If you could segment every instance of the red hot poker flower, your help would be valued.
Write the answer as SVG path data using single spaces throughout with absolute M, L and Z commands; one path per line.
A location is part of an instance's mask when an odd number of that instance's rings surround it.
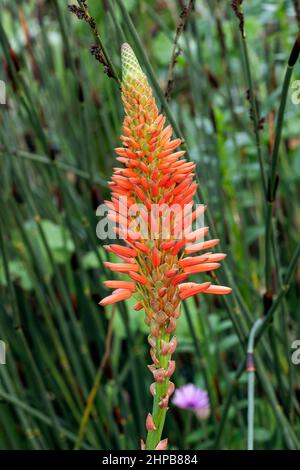
M 169 380 L 175 368 L 175 362 L 170 359 L 176 347 L 176 338 L 171 336 L 176 327 L 176 321 L 180 315 L 180 300 L 200 293 L 227 294 L 232 291 L 228 287 L 213 285 L 209 282 L 200 283 L 184 282 L 193 274 L 209 272 L 218 268 L 221 260 L 226 256 L 222 253 L 214 254 L 210 252 L 198 253 L 216 245 L 219 240 L 201 241 L 208 231 L 208 227 L 193 228 L 193 223 L 205 212 L 205 206 L 199 206 L 193 211 L 192 206 L 197 184 L 194 180 L 195 164 L 184 159 L 185 150 L 177 150 L 181 143 L 179 138 L 172 139 L 172 127 L 165 124 L 166 118 L 159 112 L 150 86 L 129 44 L 122 44 L 122 96 L 125 112 L 122 140 L 123 146 L 116 149 L 117 159 L 123 166 L 115 169 L 110 185 L 112 195 L 111 202 L 107 203 L 109 210 L 108 218 L 117 224 L 116 232 L 123 238 L 126 245 L 113 244 L 104 248 L 117 255 L 123 262 L 104 264 L 113 271 L 128 274 L 130 281 L 106 281 L 105 286 L 116 289 L 99 303 L 104 306 L 134 296 L 139 301 L 133 309 L 138 310 L 144 309 L 146 313 L 146 322 L 150 327 L 149 343 L 153 364 L 149 367 L 155 379 L 150 392 L 155 395 L 153 413 L 147 417 L 147 434 L 146 449 L 159 448 L 164 416 L 167 410 L 169 397 L 174 390 L 174 384 Z M 138 222 L 133 218 L 138 212 Z

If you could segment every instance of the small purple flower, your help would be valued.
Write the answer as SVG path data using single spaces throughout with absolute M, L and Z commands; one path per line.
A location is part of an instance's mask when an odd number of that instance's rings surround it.
M 173 404 L 180 408 L 193 410 L 197 416 L 201 419 L 208 419 L 210 412 L 210 406 L 208 394 L 207 392 L 190 383 L 181 387 L 175 391 L 174 397 L 172 401 Z

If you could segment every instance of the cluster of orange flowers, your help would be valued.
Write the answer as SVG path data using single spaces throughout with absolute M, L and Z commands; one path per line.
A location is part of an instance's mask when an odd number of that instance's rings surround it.
M 174 218 L 169 239 L 163 239 L 159 236 L 155 239 L 143 239 L 140 231 L 130 231 L 131 218 L 122 215 L 121 197 L 126 197 L 128 206 L 142 203 L 141 217 L 146 212 L 145 220 L 157 225 L 156 233 L 163 228 L 166 215 L 162 210 L 159 215 L 161 223 L 153 222 L 152 205 L 172 209 L 175 205 L 182 207 L 192 203 L 198 185 L 193 180 L 195 164 L 182 158 L 186 151 L 176 150 L 182 142 L 179 138 L 171 140 L 172 130 L 170 125 L 164 127 L 166 118 L 159 112 L 146 77 L 142 71 L 132 50 L 128 44 L 123 44 L 122 49 L 123 80 L 122 85 L 122 97 L 126 114 L 123 125 L 122 147 L 115 150 L 118 155 L 117 160 L 123 164 L 123 168 L 115 168 L 110 185 L 112 193 L 111 201 L 107 202 L 110 212 L 109 217 L 118 224 L 117 232 L 121 235 L 126 229 L 126 246 L 113 244 L 104 248 L 117 255 L 124 262 L 120 263 L 104 263 L 113 271 L 127 274 L 133 281 L 106 281 L 105 286 L 114 289 L 112 294 L 101 301 L 101 306 L 129 298 L 134 293 L 139 292 L 141 299 L 136 306 L 136 310 L 144 308 L 151 320 L 153 313 L 152 299 L 161 306 L 175 296 L 181 299 L 200 293 L 225 294 L 231 292 L 230 288 L 211 284 L 210 282 L 199 284 L 192 282 L 183 283 L 190 275 L 215 270 L 220 266 L 218 262 L 224 258 L 226 254 L 206 252 L 197 256 L 187 256 L 213 247 L 218 243 L 217 239 L 196 243 L 208 233 L 208 226 L 178 236 L 183 229 L 182 220 L 177 225 Z M 201 205 L 191 214 L 191 223 L 205 212 L 205 206 Z

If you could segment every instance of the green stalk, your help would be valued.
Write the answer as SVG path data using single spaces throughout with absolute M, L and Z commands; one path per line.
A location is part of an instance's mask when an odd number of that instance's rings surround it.
M 154 450 L 158 444 L 160 442 L 164 425 L 167 411 L 168 407 L 160 407 L 159 403 L 162 397 L 166 396 L 170 381 L 166 376 L 161 384 L 156 382 L 155 387 L 155 392 L 152 415 L 153 419 L 156 429 L 153 431 L 148 431 L 145 447 L 148 450 Z M 171 336 L 163 332 L 162 337 L 157 340 L 157 349 L 156 356 L 159 362 L 158 367 L 166 370 L 170 359 L 170 355 L 160 355 L 161 341 L 169 342 Z
M 257 102 L 255 94 L 252 75 L 247 46 L 246 37 L 242 35 L 241 42 L 242 54 L 244 63 L 245 73 L 247 83 L 249 90 L 249 97 L 251 106 L 253 121 L 253 128 L 255 137 L 255 141 L 257 149 L 258 160 L 259 162 L 261 179 L 261 183 L 263 190 L 264 195 L 267 195 L 266 179 L 263 158 L 261 149 L 261 145 L 259 131 L 259 116 Z
M 276 195 L 277 184 L 277 180 L 276 176 L 279 157 L 279 152 L 282 130 L 284 114 L 289 87 L 293 69 L 294 66 L 288 65 L 286 71 L 282 88 L 281 99 L 278 114 L 276 126 L 275 140 L 271 160 L 271 166 L 267 194 L 267 202 L 268 202 L 266 218 L 265 239 L 265 270 L 266 286 L 267 292 L 271 292 L 272 288 L 272 276 L 271 268 L 272 264 L 271 257 L 271 251 L 272 213 Z
M 258 342 L 272 320 L 275 312 L 280 305 L 284 297 L 288 291 L 290 287 L 291 280 L 298 263 L 300 256 L 300 243 L 295 250 L 289 265 L 287 271 L 283 284 L 278 294 L 276 299 L 273 303 L 271 307 L 268 311 L 264 318 L 264 321 L 259 332 L 257 336 L 257 340 Z
M 97 45 L 98 45 L 101 50 L 104 57 L 106 63 L 111 73 L 113 79 L 114 78 L 117 82 L 120 88 L 121 87 L 121 83 L 118 75 L 116 71 L 112 60 L 111 60 L 109 55 L 96 28 L 91 28 Z M 89 16 L 90 16 L 88 9 L 86 7 L 85 3 L 80 0 L 78 0 L 78 2 L 82 10 Z
M 265 235 L 265 271 L 266 287 L 267 293 L 272 293 L 272 274 L 271 269 L 272 265 L 271 252 L 272 217 L 273 207 L 275 202 L 278 183 L 277 172 L 280 145 L 285 111 L 288 92 L 294 66 L 298 60 L 300 49 L 299 40 L 300 42 L 299 36 L 295 42 L 292 49 L 286 70 L 282 87 L 281 98 L 276 124 L 275 139 L 271 159 L 271 167 L 269 177 L 267 192 L 267 209 Z
M 256 320 L 251 330 L 248 341 L 247 354 L 247 361 L 248 383 L 248 415 L 247 413 L 248 421 L 247 444 L 247 450 L 253 450 L 254 422 L 254 405 L 255 383 L 255 369 L 253 353 L 254 347 L 254 343 L 256 335 L 264 320 L 260 318 Z

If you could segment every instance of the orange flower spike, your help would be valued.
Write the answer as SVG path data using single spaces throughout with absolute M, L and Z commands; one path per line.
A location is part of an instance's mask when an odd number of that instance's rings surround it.
M 104 281 L 105 287 L 115 289 L 111 294 L 100 302 L 102 307 L 134 296 L 138 300 L 133 309 L 136 311 L 145 310 L 145 323 L 149 326 L 150 355 L 153 362 L 149 367 L 154 380 L 150 390 L 155 397 L 153 413 L 148 416 L 146 426 L 148 433 L 144 448 L 153 449 L 166 448 L 167 440 L 161 440 L 162 428 L 161 421 L 164 421 L 169 399 L 174 390 L 174 385 L 170 380 L 176 364 L 171 357 L 176 348 L 176 339 L 173 335 L 181 312 L 180 304 L 183 299 L 200 294 L 212 294 L 221 295 L 230 293 L 231 289 L 224 286 L 215 286 L 209 282 L 195 283 L 188 280 L 193 274 L 207 273 L 218 268 L 225 254 L 208 252 L 191 256 L 195 253 L 214 247 L 220 240 L 201 240 L 208 234 L 208 227 L 193 227 L 193 223 L 205 212 L 206 206 L 200 204 L 193 212 L 192 207 L 194 195 L 197 189 L 197 183 L 193 180 L 195 169 L 195 163 L 184 159 L 185 151 L 180 149 L 181 139 L 172 137 L 173 131 L 171 125 L 165 125 L 166 118 L 160 114 L 146 76 L 143 72 L 131 47 L 127 44 L 123 44 L 121 52 L 122 58 L 122 97 L 125 113 L 121 139 L 123 146 L 116 149 L 117 160 L 122 164 L 122 168 L 115 168 L 110 184 L 112 195 L 111 202 L 106 203 L 109 209 L 108 220 L 113 221 L 116 226 L 116 233 L 123 238 L 124 244 L 113 244 L 104 246 L 106 250 L 118 256 L 123 262 L 118 263 L 104 262 L 105 266 L 113 271 L 127 275 L 127 280 Z M 134 221 L 130 206 L 139 208 L 138 221 Z M 122 197 L 127 197 L 127 210 L 124 205 Z

